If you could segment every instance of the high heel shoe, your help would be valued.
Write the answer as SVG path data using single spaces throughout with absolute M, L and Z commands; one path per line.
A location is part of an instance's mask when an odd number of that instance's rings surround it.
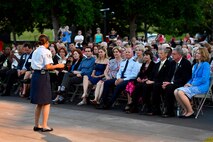
M 22 98 L 25 98 L 26 96 L 26 94 L 22 93 L 21 93 L 18 95 Z
M 191 115 L 182 117 L 183 119 L 194 118 L 195 116 L 195 114 L 193 112 Z
M 131 102 L 129 105 L 128 103 L 125 107 L 125 111 L 129 111 L 133 104 Z
M 43 128 L 38 127 L 34 126 L 33 130 L 36 131 L 42 131 Z
M 41 132 L 48 132 L 53 131 L 53 128 L 42 128 Z
M 83 100 L 76 105 L 81 106 L 87 104 L 87 102 Z
M 95 100 L 90 100 L 90 103 L 96 105 L 97 103 L 97 101 Z

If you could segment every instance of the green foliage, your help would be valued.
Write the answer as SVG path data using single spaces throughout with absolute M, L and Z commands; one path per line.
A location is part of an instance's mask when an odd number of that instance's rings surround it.
M 0 22 L 1 20 L 0 30 L 9 31 L 13 31 L 20 35 L 24 30 L 32 31 L 34 26 L 34 20 L 32 17 L 30 10 L 31 10 L 31 6 L 29 0 L 15 0 L 17 1 L 12 0 L 8 0 L 6 1 L 1 1 L 0 8 Z
M 194 33 L 198 32 L 197 31 L 197 28 L 201 26 L 203 22 L 202 7 L 201 9 L 202 0 L 191 0 L 185 1 L 181 0 L 177 0 L 175 1 L 168 1 L 165 7 L 165 3 L 159 3 L 159 12 L 160 16 L 158 17 L 158 21 L 155 26 L 159 25 L 158 26 L 160 27 L 158 32 L 165 34 L 168 33 L 166 34 L 180 35 L 187 32 Z
M 92 27 L 93 31 L 97 27 L 103 27 L 104 23 L 103 12 L 100 12 L 100 9 L 109 7 L 111 11 L 107 11 L 107 25 L 108 33 L 113 27 L 121 36 L 130 35 L 129 31 L 134 32 L 136 27 L 136 32 L 146 32 L 150 30 L 164 34 L 179 36 L 187 32 L 194 33 L 206 30 L 213 33 L 213 0 L 177 0 L 173 1 L 169 0 L 109 0 L 59 0 L 61 1 L 55 0 L 6 0 L 1 2 L 0 7 L 0 31 L 16 32 L 19 36 L 23 31 L 32 31 L 36 28 L 41 34 L 46 29 L 52 29 L 56 32 L 60 26 L 68 25 L 74 27 L 73 30 L 81 29 L 85 31 Z M 157 27 L 155 28 L 149 28 L 151 27 Z

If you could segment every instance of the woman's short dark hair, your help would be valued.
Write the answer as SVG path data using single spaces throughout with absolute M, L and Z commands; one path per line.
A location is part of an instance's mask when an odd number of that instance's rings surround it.
M 149 55 L 152 61 L 153 59 L 153 54 L 150 50 L 146 50 L 144 53 L 144 55 Z

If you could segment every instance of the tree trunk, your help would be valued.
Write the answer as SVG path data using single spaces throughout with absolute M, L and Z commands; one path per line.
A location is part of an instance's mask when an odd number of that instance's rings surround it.
M 54 41 L 57 41 L 58 39 L 58 34 L 59 26 L 59 22 L 57 16 L 55 15 L 54 8 L 51 9 L 51 14 L 52 22 L 54 33 Z
M 144 31 L 146 41 L 147 39 L 147 33 L 148 31 L 147 24 L 148 23 L 144 22 Z
M 12 30 L 12 35 L 14 43 L 16 43 L 16 33 L 13 27 Z
M 134 16 L 130 16 L 130 40 L 132 37 L 136 37 L 136 31 L 137 27 L 136 22 L 136 15 L 132 15 Z

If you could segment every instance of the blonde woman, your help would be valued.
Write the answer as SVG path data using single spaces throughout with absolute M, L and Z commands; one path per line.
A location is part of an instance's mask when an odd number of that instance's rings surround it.
M 87 103 L 86 100 L 86 99 L 88 95 L 87 93 L 88 87 L 90 84 L 95 85 L 96 85 L 98 81 L 99 81 L 103 78 L 104 78 L 105 74 L 104 76 L 104 71 L 109 61 L 107 55 L 107 51 L 104 47 L 100 47 L 102 48 L 99 48 L 98 53 L 98 58 L 96 59 L 94 69 L 91 75 L 92 76 L 86 76 L 88 75 L 83 76 L 83 92 L 84 90 L 82 97 L 82 101 L 77 104 L 79 105 L 83 105 Z
M 144 46 L 140 44 L 138 46 L 137 44 L 135 49 L 136 59 L 135 57 L 136 62 L 137 62 L 141 64 L 143 63 L 143 54 L 145 50 Z
M 110 60 L 104 72 L 105 77 L 104 79 L 99 81 L 96 86 L 95 93 L 95 98 L 92 100 L 89 101 L 93 104 L 100 104 L 100 102 L 99 101 L 103 91 L 104 81 L 104 80 L 108 80 L 111 79 L 116 78 L 116 75 L 120 67 L 120 63 L 122 59 L 121 57 L 121 53 L 122 53 L 121 47 L 117 46 L 112 49 L 112 50 L 115 58 Z

